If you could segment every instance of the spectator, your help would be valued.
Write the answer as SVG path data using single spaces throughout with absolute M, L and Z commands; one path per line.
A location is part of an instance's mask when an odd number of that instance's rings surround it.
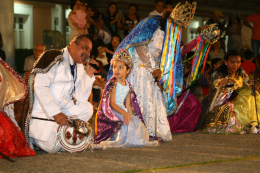
M 156 0 L 155 3 L 155 10 L 149 13 L 149 15 L 157 15 L 162 16 L 163 14 L 163 7 L 164 5 L 163 0 Z
M 4 62 L 6 58 L 5 52 L 1 49 L 3 45 L 3 42 L 2 37 L 0 32 L 0 57 Z
M 120 21 L 117 5 L 117 3 L 113 2 L 111 2 L 108 7 L 107 9 L 107 13 L 105 15 L 108 19 L 110 21 L 110 25 L 111 25 L 113 31 L 113 35 L 116 34 L 117 34 L 119 28 L 120 30 L 122 26 L 122 25 Z
M 71 3 L 70 7 L 72 11 L 69 13 L 68 20 L 69 26 L 71 29 L 70 36 L 70 40 L 74 39 L 73 38 L 82 34 L 88 34 L 89 23 L 91 23 L 91 21 L 86 19 L 90 19 L 89 15 L 87 18 L 86 8 L 85 4 L 82 3 L 81 0 L 73 0 Z
M 99 39 L 97 38 L 102 39 L 105 45 L 111 42 L 112 34 L 113 36 L 113 31 L 109 21 L 105 15 L 101 14 L 96 6 L 92 5 L 88 7 L 89 13 L 90 16 L 97 26 L 97 33 L 98 34 L 94 35 L 94 40 Z
M 209 75 L 210 69 L 211 71 L 210 66 L 210 64 L 208 63 L 206 63 L 204 71 L 204 75 L 205 76 L 201 75 L 201 80 L 202 88 L 203 96 L 206 96 L 209 92 L 209 81 L 210 83 L 209 78 L 210 76 Z
M 211 61 L 211 67 L 212 65 L 211 73 L 209 74 L 211 74 L 223 64 L 223 60 L 220 58 L 216 58 L 212 60 Z
M 251 50 L 250 46 L 246 44 L 245 44 L 240 48 L 239 53 L 241 57 L 241 61 L 244 62 L 245 60 L 244 56 L 244 52 L 248 50 Z
M 220 21 L 220 17 L 224 17 L 224 15 L 220 10 L 216 10 L 213 12 L 213 16 L 206 22 L 206 25 L 208 25 L 212 24 L 217 23 L 218 28 L 222 30 L 226 29 L 225 28 L 224 24 Z M 225 38 L 220 38 L 219 40 L 221 44 L 221 46 L 225 53 Z M 197 29 L 200 34 L 201 31 L 201 27 L 200 27 Z
M 138 10 L 138 6 L 135 4 L 130 4 L 128 8 L 129 12 L 122 17 L 122 23 L 124 31 L 124 36 L 126 37 L 134 28 L 140 21 L 140 16 L 136 14 Z
M 227 44 L 228 51 L 231 50 L 235 50 L 239 51 L 240 48 L 243 44 L 243 42 L 241 34 L 242 26 L 241 21 L 237 14 L 232 14 L 229 18 L 227 29 L 228 41 L 228 46 Z
M 244 54 L 245 61 L 241 63 L 241 67 L 245 70 L 248 75 L 250 75 L 256 68 L 255 64 L 252 62 L 254 59 L 254 53 L 252 51 L 248 50 L 249 51 L 245 51 Z
M 258 2 L 257 5 L 256 10 L 257 8 L 257 13 L 253 14 L 246 18 L 247 19 L 243 22 L 245 26 L 246 26 L 253 30 L 252 31 L 251 43 L 254 54 L 254 57 L 258 59 L 260 58 L 259 54 L 260 40 L 260 2 Z M 252 22 L 253 24 L 253 26 L 250 25 L 249 22 Z
M 165 4 L 165 8 L 167 11 L 171 11 L 173 9 L 173 5 L 172 0 L 166 0 Z
M 33 55 L 30 56 L 25 59 L 24 68 L 24 72 L 25 72 L 24 76 L 26 77 L 29 73 L 33 66 L 35 62 L 41 55 L 42 54 L 45 52 L 45 46 L 42 44 L 38 44 L 34 46 Z
M 117 48 L 121 41 L 121 37 L 117 35 L 113 36 L 111 43 L 107 46 L 108 50 L 113 51 L 111 52 L 115 52 Z M 113 54 L 112 54 L 108 52 L 107 51 L 106 55 L 108 59 L 109 64 L 112 58 Z M 108 72 L 110 66 L 110 64 L 104 67 Z
M 107 48 L 105 46 L 102 40 L 101 39 L 97 39 L 96 42 L 96 46 L 98 50 L 98 54 L 96 60 L 98 60 L 102 62 L 102 66 L 108 66 L 110 65 L 108 59 L 106 55 L 107 53 L 112 54 L 115 52 L 111 51 Z M 108 70 L 104 69 L 103 69 L 104 72 L 107 76 Z
M 216 58 L 221 58 L 223 60 L 225 54 L 224 53 L 223 49 L 221 49 L 221 43 L 222 42 L 218 41 L 214 43 L 210 51 L 209 52 L 209 56 L 210 60 L 212 60 Z

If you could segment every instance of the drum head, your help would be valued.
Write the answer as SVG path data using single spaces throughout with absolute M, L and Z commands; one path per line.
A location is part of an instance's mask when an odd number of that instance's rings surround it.
M 90 132 L 88 136 L 84 136 L 76 133 L 75 129 L 73 127 L 65 126 L 59 126 L 58 131 L 59 134 L 60 132 L 60 139 L 59 141 L 63 149 L 71 153 L 78 152 L 82 151 L 88 147 L 92 140 L 92 130 L 90 127 Z M 82 133 L 86 133 L 88 132 L 88 128 L 86 127 L 79 127 L 79 131 Z

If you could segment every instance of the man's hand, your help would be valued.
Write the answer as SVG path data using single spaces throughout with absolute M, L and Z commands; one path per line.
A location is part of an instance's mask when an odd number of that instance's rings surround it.
M 67 120 L 67 116 L 63 113 L 62 112 L 54 116 L 53 117 L 56 123 L 62 126 L 64 125 L 68 125 L 69 127 L 69 124 Z
M 92 77 L 94 74 L 96 70 L 91 66 L 89 65 L 92 64 L 96 64 L 98 67 L 99 65 L 95 60 L 91 59 L 90 59 L 86 65 L 86 72 L 89 77 Z
M 153 71 L 152 74 L 155 80 L 156 79 L 159 81 L 160 78 L 162 73 L 160 69 L 157 69 Z

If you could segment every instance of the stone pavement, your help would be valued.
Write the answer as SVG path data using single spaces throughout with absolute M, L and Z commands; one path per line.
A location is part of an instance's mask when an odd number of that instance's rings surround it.
M 93 150 L 95 152 L 73 153 L 49 154 L 42 152 L 37 152 L 37 155 L 33 157 L 19 158 L 15 158 L 15 164 L 2 159 L 0 161 L 0 172 L 74 172 L 133 172 L 137 171 L 146 172 L 198 172 L 202 173 L 207 172 L 227 172 L 231 173 L 240 172 L 259 172 L 260 168 L 260 135 L 255 134 L 233 135 L 207 134 L 196 132 L 189 133 L 173 134 L 173 141 L 169 142 L 164 142 L 158 147 L 129 148 L 121 149 Z M 224 161 L 222 160 L 232 159 L 228 161 Z M 147 170 L 147 169 L 155 168 L 152 170 Z M 180 166 L 175 168 L 174 165 Z

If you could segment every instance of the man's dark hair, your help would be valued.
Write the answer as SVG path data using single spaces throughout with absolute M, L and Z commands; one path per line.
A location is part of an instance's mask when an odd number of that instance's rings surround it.
M 252 51 L 248 50 L 249 51 L 245 51 L 244 54 L 244 58 L 247 60 L 249 60 L 254 57 L 254 53 Z
M 239 51 L 233 50 L 229 50 L 231 51 L 228 51 L 224 57 L 224 60 L 228 61 L 231 56 L 239 56 L 241 55 L 237 52 Z M 224 62 L 222 65 L 222 66 L 219 67 L 216 71 L 217 71 L 223 74 L 225 78 L 227 75 L 228 77 L 228 71 L 227 64 L 226 66 Z M 237 72 L 238 72 L 239 76 L 240 75 L 242 74 L 242 70 L 241 67 L 240 67 Z
M 208 63 L 206 63 L 204 71 L 208 71 L 206 70 L 210 69 L 210 64 Z
M 136 13 L 138 11 L 138 7 L 137 4 L 130 4 L 128 7 L 128 9 L 133 6 L 136 8 Z
M 211 65 L 213 68 L 215 64 L 216 65 L 219 61 L 223 61 L 222 60 L 221 58 L 215 58 L 211 60 Z
M 156 5 L 160 2 L 164 3 L 164 1 L 162 0 L 156 0 L 155 3 Z
M 71 40 L 71 42 L 75 42 L 76 46 L 77 45 L 81 42 L 82 38 L 86 38 L 90 40 L 93 46 L 93 40 L 91 36 L 87 34 L 82 34 L 84 35 L 80 35 L 75 37 Z
M 257 8 L 260 4 L 260 1 L 257 2 Z
M 224 58 L 227 62 L 229 58 L 231 56 L 239 56 L 241 55 L 237 52 L 239 51 L 233 50 L 229 50 L 224 57 Z
M 173 5 L 172 0 L 166 0 L 165 3 L 165 5 Z

